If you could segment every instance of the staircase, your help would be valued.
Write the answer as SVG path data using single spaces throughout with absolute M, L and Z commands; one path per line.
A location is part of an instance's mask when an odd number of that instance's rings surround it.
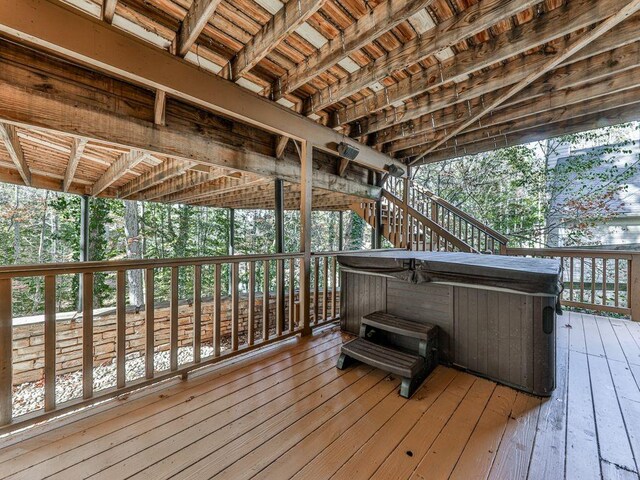
M 502 235 L 433 193 L 419 187 L 408 179 L 389 177 L 385 184 L 380 202 L 363 202 L 352 205 L 351 208 L 370 225 L 375 228 L 378 212 L 381 224 L 381 234 L 397 248 L 426 251 L 457 251 L 477 253 L 505 253 L 508 239 Z

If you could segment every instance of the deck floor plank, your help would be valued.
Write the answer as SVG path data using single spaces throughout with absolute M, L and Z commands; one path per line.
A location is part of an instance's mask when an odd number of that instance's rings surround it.
M 55 478 L 65 479 L 86 478 L 116 480 L 123 478 L 317 479 L 324 478 L 355 480 L 370 478 L 385 480 L 414 478 L 567 479 L 637 479 L 640 454 L 640 324 L 588 314 L 567 312 L 557 321 L 557 389 L 550 398 L 541 399 L 451 368 L 440 366 L 410 400 L 398 396 L 398 379 L 360 364 L 341 371 L 335 368 L 338 349 L 347 338 L 334 329 L 257 352 L 194 373 L 185 381 L 174 380 L 129 394 L 125 399 L 106 403 L 5 438 L 0 438 L 0 478 L 24 479 Z

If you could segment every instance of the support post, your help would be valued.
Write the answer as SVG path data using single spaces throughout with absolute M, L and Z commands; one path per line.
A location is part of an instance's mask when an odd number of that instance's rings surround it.
M 311 226 L 312 218 L 311 214 L 312 206 L 312 154 L 313 146 L 304 140 L 301 145 L 301 164 L 300 187 L 301 192 L 300 201 L 300 210 L 301 236 L 300 245 L 303 256 L 300 267 L 300 318 L 302 325 L 302 336 L 311 334 L 310 321 L 310 282 L 311 260 Z
M 375 225 L 374 229 L 373 234 L 372 248 L 377 249 L 382 248 L 382 204 L 381 200 L 377 200 L 375 206 Z
M 344 242 L 343 236 L 344 238 L 344 212 L 340 210 L 339 215 L 339 229 L 338 250 L 342 251 L 344 247 L 343 241 Z
M 89 261 L 89 232 L 90 198 L 88 195 L 81 196 L 80 223 L 80 244 L 79 261 L 84 262 Z M 83 305 L 83 275 L 79 275 L 79 281 L 78 298 L 77 311 L 82 313 Z
M 410 168 L 409 166 L 406 176 L 402 179 L 403 183 L 402 203 L 402 218 L 401 222 L 402 242 L 402 246 L 405 248 L 410 249 L 409 240 L 409 236 L 408 205 L 410 197 L 409 195 L 410 183 Z
M 628 285 L 629 291 L 627 292 L 628 298 L 628 304 L 631 310 L 631 319 L 634 321 L 640 321 L 640 255 L 632 255 L 629 267 L 629 274 Z
M 228 254 L 233 256 L 235 253 L 235 209 L 229 207 L 228 211 L 229 231 Z
M 274 197 L 275 227 L 275 247 L 276 253 L 284 253 L 284 182 L 280 179 L 276 179 L 274 185 L 275 199 Z M 284 329 L 285 294 L 284 271 L 284 260 L 276 260 L 277 270 L 277 278 L 283 280 L 276 283 L 277 292 L 276 297 L 277 303 L 276 310 L 281 313 L 276 315 L 276 319 L 281 322 L 281 328 Z M 294 305 L 289 305 L 289 309 L 294 308 Z M 293 277 L 289 280 L 293 283 Z

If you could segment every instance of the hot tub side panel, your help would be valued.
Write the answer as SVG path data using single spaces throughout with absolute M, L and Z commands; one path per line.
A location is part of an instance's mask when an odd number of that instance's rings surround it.
M 555 384 L 555 320 L 554 299 L 550 297 L 543 297 L 461 287 L 455 287 L 454 296 L 454 363 L 461 367 L 495 380 L 540 395 L 548 395 L 553 391 Z M 549 317 L 545 328 L 543 317 L 544 309 Z

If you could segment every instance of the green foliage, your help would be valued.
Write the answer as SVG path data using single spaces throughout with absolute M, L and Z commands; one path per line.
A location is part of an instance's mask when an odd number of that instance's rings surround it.
M 638 127 L 635 123 L 576 134 L 523 146 L 517 146 L 420 167 L 415 178 L 417 182 L 510 238 L 511 246 L 535 247 L 548 245 L 550 231 L 563 227 L 569 245 L 583 245 L 589 243 L 594 226 L 615 216 L 622 206 L 616 199 L 625 190 L 628 180 L 638 174 L 638 162 L 618 167 L 610 161 L 611 155 L 627 154 L 633 142 L 630 138 L 637 138 Z M 602 147 L 571 156 L 557 165 L 550 165 L 549 161 L 562 143 L 570 145 L 573 149 L 596 146 Z

